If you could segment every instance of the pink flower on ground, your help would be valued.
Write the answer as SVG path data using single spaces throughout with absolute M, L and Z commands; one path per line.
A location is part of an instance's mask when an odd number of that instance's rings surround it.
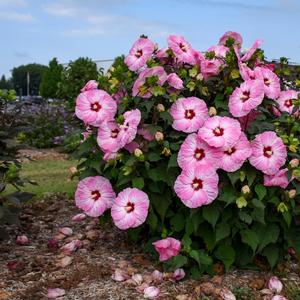
M 64 228 L 61 228 L 60 227 L 59 232 L 66 236 L 69 236 L 73 234 L 73 230 L 71 228 L 67 227 L 62 227 Z
M 160 293 L 160 291 L 157 287 L 153 286 L 149 286 L 144 289 L 144 298 L 150 299 L 154 299 L 158 297 Z
M 154 51 L 155 46 L 153 42 L 147 38 L 139 38 L 133 45 L 129 52 L 129 54 L 125 59 L 124 61 L 131 71 L 136 71 L 145 65 L 148 59 L 150 59 Z
M 246 135 L 242 132 L 240 136 L 240 139 L 232 146 L 223 148 L 223 155 L 219 163 L 219 167 L 224 170 L 228 172 L 234 172 L 241 168 L 241 167 L 246 160 L 251 156 L 252 152 L 251 146 L 249 141 L 247 139 Z
M 17 244 L 21 245 L 25 245 L 29 244 L 29 240 L 27 236 L 25 235 L 20 235 L 22 236 L 17 236 L 16 241 Z
M 271 99 L 275 99 L 274 100 L 278 98 L 280 94 L 280 81 L 277 75 L 269 69 L 268 68 L 260 67 L 256 67 L 254 70 L 256 78 L 262 80 L 264 84 L 264 88 L 266 96 Z
M 172 279 L 176 281 L 178 281 L 184 278 L 185 277 L 185 273 L 183 269 L 181 268 L 177 269 L 176 269 L 173 274 Z
M 248 80 L 235 89 L 229 98 L 229 110 L 231 114 L 235 117 L 241 117 L 246 115 L 253 109 L 254 109 L 262 103 L 264 96 L 264 84 L 259 80 Z
M 154 282 L 159 283 L 163 281 L 163 273 L 158 270 L 154 270 L 151 275 L 151 277 Z
M 198 137 L 196 133 L 188 135 L 184 142 L 182 144 L 178 153 L 177 161 L 179 166 L 183 169 L 187 169 L 192 168 L 195 166 L 207 165 L 211 165 L 215 168 L 219 168 L 219 163 L 222 156 L 222 152 L 221 149 L 212 147 Z
M 85 86 L 81 89 L 81 92 L 89 91 L 90 90 L 97 89 L 98 87 L 98 82 L 94 80 L 91 80 L 87 82 Z
M 271 300 L 288 300 L 288 299 L 281 295 L 277 295 L 273 296 Z
M 173 122 L 172 126 L 175 130 L 182 131 L 187 133 L 196 132 L 203 124 L 208 118 L 208 109 L 205 102 L 203 100 L 196 97 L 189 97 L 187 98 L 180 98 L 171 106 L 170 113 L 173 118 Z
M 237 46 L 241 47 L 243 40 L 240 34 L 236 32 L 228 31 L 223 34 L 224 35 L 220 38 L 219 43 L 219 44 L 224 45 L 226 45 L 226 43 L 229 38 L 234 39 L 234 45 L 239 45 Z
M 145 85 L 146 81 L 147 78 L 151 77 L 155 77 L 158 79 L 157 80 L 156 84 L 161 86 L 166 82 L 167 78 L 167 74 L 164 69 L 164 68 L 160 66 L 155 66 L 157 67 L 148 68 L 143 71 L 139 74 L 139 76 L 135 82 L 132 89 L 132 94 L 135 98 L 137 96 L 143 98 L 150 98 L 152 95 L 152 88 L 151 86 L 147 86 Z
M 278 277 L 274 276 L 272 276 L 269 280 L 268 284 L 268 288 L 274 292 L 279 293 L 281 292 L 283 288 L 283 284 L 282 283 L 279 279 Z
M 244 62 L 249 60 L 255 52 L 261 45 L 262 44 L 262 40 L 258 39 L 254 42 L 254 43 L 250 49 L 248 49 L 241 59 Z
M 117 268 L 114 273 L 111 277 L 114 281 L 121 282 L 126 280 L 130 278 L 130 277 L 124 270 L 120 269 Z
M 180 241 L 176 239 L 171 237 L 167 237 L 167 238 L 160 240 L 157 241 L 152 243 L 154 245 L 155 249 L 159 254 L 159 260 L 161 261 L 165 261 L 173 257 L 178 255 L 181 249 L 181 245 Z
M 111 211 L 111 215 L 113 219 L 115 225 L 120 229 L 124 230 L 137 227 L 144 223 L 148 214 L 149 203 L 149 199 L 146 193 L 136 188 L 127 188 L 119 193 L 112 206 Z
M 178 62 L 187 63 L 193 66 L 196 62 L 194 52 L 195 52 L 191 45 L 186 41 L 184 37 L 180 36 L 170 35 L 167 40 L 169 48 L 172 50 Z
M 47 293 L 46 297 L 52 299 L 53 299 L 64 296 L 65 295 L 65 291 L 64 289 L 56 288 L 49 288 L 47 292 Z
M 86 218 L 86 214 L 82 213 L 78 213 L 80 214 L 76 214 L 76 215 L 72 217 L 72 221 L 81 221 L 85 219 Z
M 98 127 L 103 121 L 113 119 L 116 113 L 117 109 L 117 105 L 116 103 L 109 94 L 102 90 L 92 89 L 94 90 L 89 90 L 82 93 L 77 97 L 76 101 L 76 105 L 75 112 L 76 116 L 87 124 Z
M 234 294 L 229 290 L 225 289 L 222 289 L 221 293 L 220 294 L 223 300 L 236 300 L 236 298 Z
M 196 208 L 205 205 L 209 204 L 215 200 L 218 194 L 218 175 L 213 167 L 207 165 L 203 166 L 200 166 L 183 170 L 176 180 L 174 185 L 174 189 L 176 194 L 187 207 L 192 208 Z
M 66 244 L 60 248 L 63 253 L 66 254 L 71 254 L 77 250 L 78 249 L 82 247 L 82 242 L 79 240 L 72 240 L 72 241 Z
M 288 186 L 289 182 L 286 174 L 288 170 L 287 168 L 284 169 L 279 171 L 274 175 L 264 175 L 264 185 L 267 186 L 278 186 L 284 188 L 285 188 Z
M 226 117 L 215 116 L 206 120 L 203 126 L 198 130 L 198 136 L 205 141 L 212 147 L 231 147 L 239 140 L 241 133 L 241 128 L 240 123 L 236 120 L 232 118 Z
M 287 151 L 285 146 L 282 140 L 277 136 L 275 132 L 270 131 L 266 131 L 266 132 L 256 135 L 255 139 L 252 141 L 251 146 L 252 150 L 252 154 L 249 159 L 250 163 L 257 169 L 268 175 L 273 175 L 279 171 L 280 167 L 284 165 L 287 155 Z
M 167 81 L 171 87 L 172 87 L 178 90 L 183 89 L 183 82 L 180 78 L 176 73 L 172 73 L 168 75 Z
M 287 112 L 290 114 L 294 113 L 293 112 L 294 106 L 294 99 L 295 101 L 298 97 L 298 92 L 294 90 L 288 90 L 286 91 L 281 91 L 279 98 L 275 101 L 279 104 L 279 108 L 281 112 Z
M 93 177 L 89 177 L 85 178 L 78 183 L 77 189 L 75 193 L 75 198 L 76 206 L 85 211 L 86 214 L 92 217 L 98 217 L 104 213 L 108 209 L 111 207 L 112 203 L 115 198 L 115 194 L 109 181 L 109 180 L 101 176 L 95 176 Z
M 135 110 L 128 111 L 123 114 L 124 119 L 123 124 L 119 125 L 120 129 L 120 141 L 121 145 L 125 145 L 133 141 L 136 136 L 137 132 L 137 128 L 140 122 L 141 118 L 141 113 L 139 109 L 133 109 Z

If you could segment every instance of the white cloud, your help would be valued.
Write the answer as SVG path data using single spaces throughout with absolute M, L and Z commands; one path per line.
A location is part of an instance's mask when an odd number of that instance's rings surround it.
M 3 7 L 3 6 L 8 7 L 23 7 L 27 6 L 27 2 L 24 0 L 0 0 L 0 6 Z
M 43 10 L 47 13 L 51 15 L 62 17 L 75 17 L 79 12 L 79 11 L 75 6 L 69 5 L 64 1 L 62 2 L 52 2 L 47 4 L 43 6 Z
M 29 13 L 23 13 L 8 11 L 0 11 L 0 20 L 14 21 L 18 22 L 22 22 L 29 23 L 34 22 L 37 20 Z

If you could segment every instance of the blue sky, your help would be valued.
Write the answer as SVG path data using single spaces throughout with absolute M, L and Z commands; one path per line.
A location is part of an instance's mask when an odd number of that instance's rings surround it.
M 240 32 L 244 39 L 244 48 L 249 48 L 256 38 L 260 38 L 264 41 L 263 46 L 267 58 L 278 58 L 282 56 L 287 56 L 293 61 L 300 63 L 300 0 L 255 0 L 251 1 L 239 0 L 70 0 L 0 0 L 0 27 L 1 45 L 0 74 L 10 75 L 9 70 L 16 66 L 33 62 L 45 64 L 53 57 L 57 57 L 60 62 L 64 63 L 82 56 L 94 59 L 109 59 L 121 54 L 126 54 L 134 40 L 142 33 L 147 35 L 161 46 L 166 46 L 166 38 L 170 33 L 184 35 L 194 48 L 203 51 L 215 44 L 224 32 L 230 30 Z

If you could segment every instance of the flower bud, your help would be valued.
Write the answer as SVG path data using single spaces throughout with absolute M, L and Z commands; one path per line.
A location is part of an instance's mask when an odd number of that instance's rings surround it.
M 299 159 L 295 158 L 290 161 L 290 166 L 293 168 L 295 168 L 299 166 Z
M 204 77 L 200 72 L 196 77 L 197 80 L 201 81 L 205 78 Z
M 155 134 L 155 140 L 159 142 L 159 141 L 163 141 L 164 140 L 164 136 L 162 132 L 157 131 Z
M 288 212 L 288 207 L 286 206 L 284 202 L 283 202 L 279 203 L 279 205 L 277 206 L 277 210 L 282 213 L 286 212 L 287 210 Z
M 248 185 L 244 185 L 246 186 L 243 186 L 241 191 L 242 191 L 243 194 L 247 194 L 250 193 L 250 189 Z
M 209 116 L 212 116 L 210 117 L 217 115 L 217 111 L 215 107 L 210 107 L 209 110 Z
M 85 219 L 86 217 L 87 216 L 83 213 L 80 213 L 72 217 L 72 221 L 81 221 Z
M 170 156 L 171 154 L 171 150 L 168 148 L 164 147 L 163 152 L 162 150 L 162 154 L 166 156 Z
M 73 174 L 77 173 L 77 168 L 73 166 L 69 168 L 69 172 L 73 175 Z
M 185 277 L 185 273 L 183 269 L 181 268 L 177 269 L 176 269 L 173 274 L 172 277 L 175 281 L 178 281 L 184 278 Z
M 162 112 L 166 111 L 165 110 L 165 108 L 163 104 L 158 104 L 156 108 L 157 108 L 157 111 Z
M 60 228 L 59 231 L 61 233 L 65 235 L 65 236 L 69 236 L 73 234 L 73 230 L 71 228 L 67 227 L 62 227 L 64 228 Z
M 134 156 L 138 158 L 143 155 L 142 149 L 141 151 L 139 148 L 136 148 L 134 151 Z
M 282 282 L 277 278 L 279 277 L 273 276 L 269 279 L 268 286 L 268 288 L 274 292 L 279 293 L 282 291 L 283 286 Z
M 296 194 L 297 193 L 295 189 L 293 189 L 289 191 L 288 194 L 290 199 L 291 199 L 295 198 Z
M 157 287 L 153 286 L 148 286 L 150 287 L 145 288 L 144 293 L 144 298 L 151 299 L 157 298 L 159 296 L 160 292 L 160 291 Z
M 22 245 L 27 245 L 29 242 L 29 240 L 27 236 L 25 235 L 20 235 L 22 236 L 17 236 L 16 241 L 17 244 Z
M 48 289 L 46 297 L 52 299 L 54 299 L 65 295 L 65 291 L 64 289 L 56 288 L 51 288 L 49 289 Z
M 248 203 L 247 204 L 247 200 L 243 197 L 239 197 L 236 201 L 236 203 L 238 207 L 238 208 L 242 209 L 240 208 L 246 207 Z

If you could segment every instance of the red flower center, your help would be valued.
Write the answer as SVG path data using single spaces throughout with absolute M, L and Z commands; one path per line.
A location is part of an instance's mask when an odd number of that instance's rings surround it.
M 268 78 L 264 78 L 264 84 L 269 87 L 270 83 L 271 83 L 269 79 Z
M 203 188 L 203 181 L 201 179 L 195 178 L 194 179 L 192 183 L 192 188 L 197 191 L 198 191 L 198 190 Z
M 241 98 L 242 102 L 246 102 L 250 97 L 250 91 L 244 91 L 241 96 Z
M 95 102 L 91 104 L 91 110 L 98 112 L 101 108 L 101 104 L 100 106 L 99 102 Z
M 265 157 L 270 158 L 272 156 L 273 152 L 271 147 L 269 146 L 263 148 L 265 149 L 263 150 L 264 154 Z
M 92 198 L 94 201 L 97 201 L 101 196 L 100 192 L 97 190 L 91 192 Z
M 194 153 L 194 157 L 199 161 L 203 159 L 205 157 L 205 153 L 203 149 L 201 149 L 197 148 Z
M 113 129 L 111 132 L 111 136 L 112 138 L 116 138 L 118 135 L 119 131 L 116 127 L 116 129 Z
M 138 58 L 139 58 L 143 55 L 143 51 L 141 50 L 137 50 L 136 54 L 134 55 Z
M 179 47 L 183 52 L 186 52 L 187 50 L 187 48 L 185 44 L 181 43 L 180 42 Z
M 231 147 L 233 148 L 230 148 L 226 151 L 224 151 L 225 154 L 230 155 L 231 155 L 236 152 L 236 148 L 235 147 Z
M 129 213 L 133 212 L 135 207 L 135 204 L 131 202 L 128 202 L 126 206 L 125 207 L 126 212 Z
M 214 129 L 213 132 L 215 136 L 222 136 L 224 133 L 224 129 L 219 127 L 218 127 Z
M 190 120 L 194 118 L 195 117 L 195 113 L 194 110 L 190 109 L 191 110 L 186 110 L 185 113 L 185 117 L 186 119 L 190 119 Z
M 284 104 L 287 108 L 288 106 L 288 108 L 293 106 L 293 100 L 291 99 L 287 100 L 286 100 Z

